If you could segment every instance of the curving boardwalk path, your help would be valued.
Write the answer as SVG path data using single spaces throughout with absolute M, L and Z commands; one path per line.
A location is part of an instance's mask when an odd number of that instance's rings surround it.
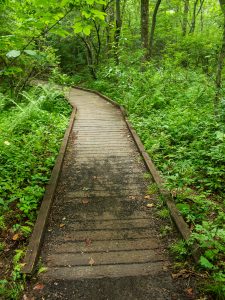
M 43 265 L 47 267 L 47 272 L 39 275 L 38 282 L 43 282 L 45 287 L 42 291 L 37 293 L 34 299 L 110 299 L 114 300 L 131 299 L 186 299 L 181 290 L 173 281 L 168 268 L 169 262 L 159 239 L 159 225 L 153 214 L 154 208 L 148 208 L 146 204 L 155 202 L 157 195 L 146 196 L 148 186 L 152 184 L 151 179 L 145 179 L 146 169 L 122 116 L 120 110 L 97 95 L 72 88 L 69 96 L 71 104 L 75 104 L 78 110 L 74 126 L 69 141 L 63 167 L 57 189 L 41 255 Z

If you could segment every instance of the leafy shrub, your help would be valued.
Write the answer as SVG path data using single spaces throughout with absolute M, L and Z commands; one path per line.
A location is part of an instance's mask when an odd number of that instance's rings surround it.
M 0 175 L 1 179 L 0 186 L 0 208 L 1 212 L 7 211 L 16 206 L 18 210 L 18 215 L 14 220 L 15 224 L 20 217 L 34 219 L 39 202 L 43 195 L 45 186 L 48 181 L 59 147 L 60 140 L 63 135 L 71 109 L 60 92 L 50 88 L 42 87 L 30 89 L 30 91 L 23 94 L 23 99 L 20 105 L 14 105 L 6 114 L 3 110 L 1 114 L 0 131 L 1 131 L 0 142 Z

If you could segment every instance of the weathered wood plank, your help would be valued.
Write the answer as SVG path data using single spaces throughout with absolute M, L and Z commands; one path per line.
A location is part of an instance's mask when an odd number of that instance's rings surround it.
M 64 279 L 70 280 L 90 278 L 104 278 L 109 277 L 113 278 L 117 277 L 134 276 L 154 276 L 161 275 L 167 273 L 163 270 L 166 268 L 166 264 L 162 262 L 157 262 L 153 263 L 136 264 L 120 265 L 95 266 L 87 266 L 89 267 L 83 266 L 74 268 L 66 267 L 54 268 L 50 268 L 43 276 L 43 280 L 50 280 L 48 279 L 55 280 L 66 280 Z
M 125 240 L 115 241 L 117 240 L 111 241 L 92 241 L 90 240 L 82 242 L 70 242 L 54 245 L 54 243 L 51 247 L 50 252 L 60 254 L 64 253 L 68 251 L 68 249 L 73 249 L 73 253 L 79 253 L 84 252 L 82 253 L 100 252 L 121 251 L 140 250 L 155 249 L 159 248 L 159 244 L 157 240 L 152 238 L 150 239 L 145 239 L 129 240 L 123 241 Z
M 48 256 L 47 261 L 49 267 L 55 267 L 76 266 L 90 266 L 90 260 L 93 259 L 95 266 L 102 265 L 106 265 L 127 264 L 157 262 L 165 260 L 159 252 L 156 256 L 156 250 L 149 249 L 147 250 L 143 250 L 121 251 L 110 252 L 76 253 L 68 253 L 66 252 L 58 254 L 55 253 Z

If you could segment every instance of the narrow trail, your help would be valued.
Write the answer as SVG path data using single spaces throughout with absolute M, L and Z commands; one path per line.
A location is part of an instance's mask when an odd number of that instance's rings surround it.
M 148 186 L 152 184 L 151 179 L 145 179 L 146 169 L 119 109 L 98 96 L 88 92 L 72 89 L 69 97 L 71 104 L 77 106 L 77 115 L 69 141 L 64 162 L 55 197 L 41 255 L 42 264 L 47 268 L 47 272 L 40 274 L 36 282 L 44 282 L 44 290 L 35 292 L 35 299 L 120 299 L 186 299 L 183 293 L 183 289 L 173 281 L 169 269 L 169 260 L 163 248 L 165 248 L 159 238 L 159 225 L 153 213 L 154 208 L 147 208 L 147 203 L 156 203 L 157 195 L 146 196 Z

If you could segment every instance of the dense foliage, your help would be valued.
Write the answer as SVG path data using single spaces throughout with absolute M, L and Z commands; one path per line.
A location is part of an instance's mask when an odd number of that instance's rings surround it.
M 22 286 L 13 282 L 21 278 L 20 271 L 21 266 L 19 262 L 24 253 L 27 238 L 31 233 L 36 216 L 37 211 L 47 183 L 59 149 L 60 143 L 66 128 L 71 109 L 61 92 L 49 87 L 36 87 L 22 93 L 19 104 L 12 99 L 0 94 L 0 105 L 1 109 L 0 116 L 0 185 L 0 229 L 1 233 L 0 246 L 1 257 L 6 267 L 4 277 L 9 279 L 0 281 L 0 295 L 10 298 L 16 298 Z M 14 268 L 11 274 L 10 262 L 13 256 Z M 15 257 L 13 253 L 15 250 Z

